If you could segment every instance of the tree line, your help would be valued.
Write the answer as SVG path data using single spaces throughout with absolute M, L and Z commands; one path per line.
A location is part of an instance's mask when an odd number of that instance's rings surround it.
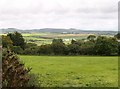
M 113 37 L 101 36 L 89 35 L 87 38 L 87 40 L 71 40 L 71 43 L 69 44 L 65 44 L 62 39 L 53 39 L 51 44 L 46 44 L 39 46 L 37 44 L 33 43 L 26 43 L 24 38 L 23 38 L 22 34 L 18 32 L 13 32 L 15 33 L 8 33 L 7 36 L 3 35 L 2 36 L 2 45 L 4 50 L 8 47 L 13 51 L 18 54 L 27 55 L 99 55 L 99 56 L 103 55 L 105 56 L 116 55 L 120 54 L 119 50 L 120 48 L 120 42 L 119 44 L 118 40 L 120 36 L 119 36 L 120 34 L 118 34 Z

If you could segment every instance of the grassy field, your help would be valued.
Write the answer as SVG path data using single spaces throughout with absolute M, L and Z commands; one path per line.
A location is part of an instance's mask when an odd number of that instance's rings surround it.
M 117 87 L 118 85 L 118 57 L 98 57 L 72 56 L 20 56 L 21 60 L 26 64 L 26 67 L 32 67 L 32 69 L 31 73 L 38 74 L 39 74 L 39 82 L 41 83 L 40 86 L 45 87 L 53 87 L 57 86 L 62 87 L 91 87 L 89 86 L 96 87 Z

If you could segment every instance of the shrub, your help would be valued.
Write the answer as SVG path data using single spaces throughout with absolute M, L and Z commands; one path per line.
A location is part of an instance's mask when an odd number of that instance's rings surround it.
M 28 55 L 37 55 L 38 53 L 38 47 L 36 46 L 34 47 L 26 48 L 23 53 L 23 54 Z
M 19 46 L 13 46 L 13 48 L 12 48 L 14 52 L 18 54 L 22 54 L 23 53 L 23 49 Z
M 28 82 L 30 78 L 29 79 L 28 74 L 31 69 L 29 67 L 28 69 L 24 68 L 24 64 L 20 63 L 19 58 L 14 54 L 10 51 L 7 51 L 6 55 L 2 57 L 2 77 L 3 87 L 23 87 L 27 86 Z
M 47 44 L 45 45 L 41 45 L 38 50 L 38 53 L 44 55 L 49 55 L 53 54 L 53 51 L 51 45 Z

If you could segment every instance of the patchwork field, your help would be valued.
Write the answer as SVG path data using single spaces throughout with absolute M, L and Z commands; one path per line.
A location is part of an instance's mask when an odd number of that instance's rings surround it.
M 30 43 L 34 43 L 38 45 L 38 46 L 46 44 L 51 44 L 53 39 L 59 38 L 64 40 L 62 41 L 66 44 L 72 43 L 71 42 L 71 40 L 74 39 L 79 40 L 83 39 L 87 39 L 87 37 L 91 34 L 86 34 L 88 33 L 84 34 L 80 33 L 81 34 L 69 34 L 55 33 L 50 33 L 47 32 L 43 33 L 22 33 L 23 38 L 24 36 L 25 42 Z M 3 35 L 8 35 L 6 34 L 0 34 L 0 36 Z M 105 35 L 108 36 L 113 36 L 111 35 Z
M 26 33 L 22 34 L 26 41 L 27 42 L 28 42 L 32 43 L 30 42 L 35 43 L 38 45 L 47 44 L 51 44 L 53 39 L 58 38 L 63 39 L 64 43 L 68 44 L 69 43 L 70 43 L 72 39 L 86 39 L 88 35 L 91 35 L 89 34 L 67 34 L 53 33 L 35 33 L 27 34 L 29 33 Z
M 21 60 L 21 61 L 25 63 L 26 67 L 32 67 L 32 69 L 31 73 L 38 74 L 39 74 L 39 78 L 40 86 L 43 87 L 53 87 L 57 86 L 62 87 L 91 87 L 89 86 L 96 87 L 117 87 L 118 85 L 118 57 L 97 57 L 77 56 L 20 56 Z

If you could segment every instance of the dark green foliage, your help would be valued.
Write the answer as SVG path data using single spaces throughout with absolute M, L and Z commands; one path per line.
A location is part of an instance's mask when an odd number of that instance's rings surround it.
M 66 49 L 67 49 L 65 44 L 61 43 L 55 43 L 51 45 L 52 47 L 52 49 L 55 55 L 64 55 L 65 51 L 66 53 Z
M 72 55 L 76 55 L 80 54 L 80 46 L 76 44 L 71 44 L 69 45 L 68 46 L 69 50 L 69 54 Z
M 108 38 L 104 36 L 99 36 L 96 41 L 95 46 L 95 51 L 97 55 L 117 55 L 118 51 L 118 42 L 116 38 L 108 37 L 110 38 Z
M 13 45 L 14 46 L 19 46 L 23 49 L 25 49 L 25 41 L 22 35 L 20 34 L 22 33 L 15 32 L 13 33 L 8 33 L 7 36 L 10 37 L 11 41 L 12 39 Z
M 64 44 L 62 39 L 53 39 L 51 46 L 52 49 L 54 54 L 57 55 L 64 55 L 66 53 L 66 49 L 67 49 L 65 44 Z
M 3 86 L 6 87 L 23 87 L 27 86 L 29 79 L 28 74 L 31 69 L 29 67 L 28 69 L 24 68 L 24 64 L 23 64 L 19 62 L 19 58 L 14 54 L 10 51 L 7 51 L 6 55 L 4 56 L 3 54 L 2 61 L 2 78 Z
M 85 41 L 87 42 L 83 42 L 80 48 L 81 49 L 80 52 L 81 55 L 94 55 L 95 53 L 95 48 L 94 50 L 95 43 L 92 41 Z
M 17 54 L 22 54 L 23 53 L 23 49 L 19 46 L 13 46 L 12 48 L 13 50 L 12 51 Z
M 39 47 L 35 46 L 32 47 L 32 46 L 28 48 L 26 48 L 23 52 L 23 54 L 28 55 L 38 55 L 38 53 Z
M 38 50 L 38 53 L 44 55 L 50 55 L 51 54 L 52 56 L 53 53 L 51 45 L 47 44 L 48 45 L 41 45 Z

